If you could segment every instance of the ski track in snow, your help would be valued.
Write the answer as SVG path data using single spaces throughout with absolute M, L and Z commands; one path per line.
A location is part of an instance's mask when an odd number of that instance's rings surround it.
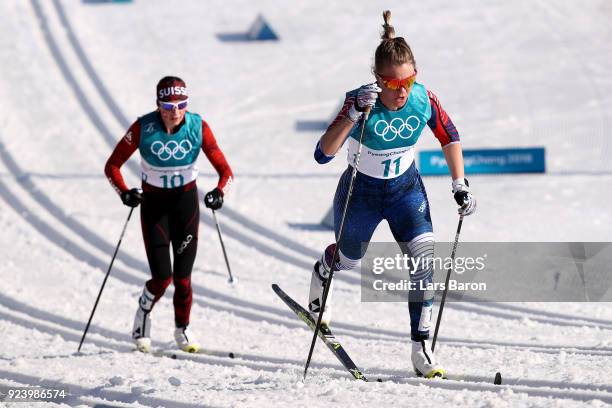
M 65 215 L 63 211 L 58 207 L 27 177 L 21 177 L 22 172 L 17 164 L 2 145 L 0 145 L 0 158 L 7 167 L 20 181 L 20 186 L 36 200 L 44 208 L 61 223 L 73 230 L 77 236 L 84 238 L 93 246 L 105 252 L 112 253 L 113 247 L 92 231 L 74 219 Z M 225 301 L 229 307 L 224 310 L 234 310 L 239 314 L 237 306 L 241 306 L 248 310 L 269 313 L 271 316 L 251 314 L 252 320 L 256 321 L 266 319 L 290 327 L 300 327 L 294 321 L 291 314 L 283 309 L 258 304 L 240 299 L 194 284 L 194 291 L 198 296 L 195 301 L 200 303 L 200 299 L 212 299 Z M 371 331 L 375 334 L 397 337 L 406 337 L 404 333 L 385 331 L 374 331 L 366 327 L 337 323 L 337 329 L 339 333 L 355 334 L 359 333 L 363 336 L 365 332 Z M 441 338 L 452 344 L 490 347 L 502 345 L 518 348 L 531 347 L 535 349 L 549 350 L 556 353 L 548 347 L 539 347 L 535 345 L 526 345 L 471 341 Z M 139 260 L 124 252 L 120 252 L 117 259 L 121 260 L 125 265 L 140 271 L 146 271 L 147 266 L 145 262 Z M 56 232 L 51 232 L 53 228 L 40 221 L 30 222 L 45 235 L 51 235 L 55 237 L 51 242 L 69 242 L 70 239 Z M 78 259 L 91 262 L 93 256 L 80 249 L 76 243 L 72 242 L 67 248 L 77 248 L 73 250 L 67 249 L 65 245 L 61 247 Z M 612 348 L 593 348 L 575 347 L 577 352 L 591 352 L 597 354 L 612 353 Z M 25 215 L 29 210 L 15 200 L 13 200 L 15 211 Z M 97 266 L 103 272 L 104 261 L 98 258 L 91 266 Z M 284 316 L 289 318 L 289 322 L 273 318 L 272 316 Z M 563 325 L 568 324 L 553 319 L 553 323 Z M 203 305 L 215 308 L 212 304 L 202 301 Z M 123 278 L 125 282 L 133 283 L 133 279 Z M 551 323 L 546 319 L 544 323 Z M 563 351 L 568 348 L 562 346 Z M 25 217 L 27 221 L 31 217 Z
M 107 261 L 86 248 L 90 246 L 104 253 L 112 253 L 113 246 L 56 205 L 33 180 L 33 174 L 21 169 L 4 144 L 0 144 L 0 159 L 16 180 L 18 187 L 59 223 L 84 240 L 84 246 L 46 221 L 30 208 L 0 179 L 0 196 L 26 222 L 60 250 L 100 271 L 106 271 Z M 565 381 L 553 381 L 513 378 L 505 375 L 504 386 L 498 387 L 491 384 L 451 381 L 427 381 L 429 387 L 454 391 L 460 390 L 503 392 L 508 389 L 531 396 L 580 401 L 597 400 L 612 404 L 612 386 Z M 259 237 L 268 239 L 295 253 L 298 257 L 252 238 L 229 225 L 222 226 L 227 235 L 265 255 L 298 268 L 309 269 L 311 262 L 304 260 L 317 257 L 319 253 L 295 240 L 274 231 L 227 207 L 223 210 L 232 221 L 248 229 Z M 191 407 L 203 405 L 184 403 L 176 400 L 153 397 L 138 389 L 130 393 L 112 390 L 103 385 L 90 388 L 66 382 L 48 380 L 6 369 L 0 369 L 0 377 L 25 385 L 38 385 L 47 387 L 68 386 L 73 396 L 69 403 L 91 405 L 101 401 L 119 401 L 126 404 L 137 403 L 152 406 Z M 0 304 L 9 311 L 0 310 L 0 320 L 53 336 L 59 336 L 71 347 L 79 341 L 83 326 L 82 322 L 37 308 L 0 293 Z M 194 303 L 207 308 L 230 313 L 253 324 L 265 321 L 291 329 L 304 329 L 300 322 L 296 322 L 291 313 L 280 307 L 269 306 L 222 293 L 210 288 L 194 285 Z M 612 329 L 610 320 L 573 316 L 560 313 L 534 310 L 523 306 L 510 305 L 461 303 L 452 305 L 454 309 L 472 312 L 494 318 L 519 319 L 526 317 L 536 322 L 556 326 L 584 327 Z M 109 146 L 114 146 L 116 139 L 88 99 L 54 39 L 55 34 L 48 24 L 39 0 L 30 0 L 48 47 L 65 80 L 92 124 L 104 138 Z M 564 352 L 578 356 L 612 356 L 612 347 L 562 346 L 496 341 L 483 341 L 440 336 L 440 340 L 448 347 L 504 348 L 510 350 L 549 354 Z M 177 359 L 207 365 L 219 365 L 227 367 L 244 366 L 256 372 L 263 371 L 273 374 L 283 369 L 300 370 L 303 366 L 303 361 L 260 354 L 236 353 L 236 359 L 179 353 Z M 129 122 L 105 87 L 83 50 L 59 0 L 52 0 L 53 6 L 65 29 L 68 40 L 92 83 L 118 122 L 124 127 L 129 126 Z M 86 341 L 101 349 L 98 353 L 112 356 L 124 354 L 133 355 L 133 347 L 127 334 L 93 324 Z M 407 340 L 407 333 L 338 322 L 333 324 L 339 335 L 391 343 L 400 339 Z M 142 286 L 143 278 L 141 273 L 137 277 L 129 270 L 147 271 L 147 264 L 121 251 L 117 259 L 129 269 L 115 264 L 111 278 L 138 289 Z M 380 376 L 393 383 L 420 386 L 424 380 L 405 377 L 406 371 L 371 367 L 367 371 L 370 377 Z M 346 373 L 336 364 L 323 364 L 314 362 L 314 370 L 324 370 L 326 376 L 336 379 L 346 378 Z M 88 353 L 81 355 L 46 355 L 39 359 L 72 358 L 88 358 Z M 466 381 L 484 382 L 491 380 L 482 376 L 463 376 Z M 345 273 L 343 281 L 358 285 L 359 279 Z M 214 224 L 207 214 L 202 222 L 210 228 Z M 133 173 L 139 174 L 137 167 L 131 162 L 127 164 Z M 14 363 L 16 359 L 2 357 L 2 361 Z M 226 352 L 212 351 L 218 355 Z
M 257 304 L 243 300 L 194 284 L 194 290 L 197 296 L 195 302 L 211 308 L 218 307 L 213 304 L 200 299 L 211 299 L 224 301 L 227 306 L 221 309 L 230 311 L 254 321 L 266 320 L 289 327 L 302 327 L 294 319 L 291 314 L 283 309 Z M 20 181 L 20 186 L 54 217 L 92 245 L 105 252 L 111 253 L 114 248 L 92 231 L 74 219 L 65 215 L 29 178 L 18 176 L 23 173 L 17 164 L 4 148 L 0 144 L 0 158 L 7 167 Z M 572 348 L 555 346 L 539 347 L 535 344 L 523 344 L 496 342 L 485 342 L 474 340 L 463 340 L 441 337 L 446 343 L 458 346 L 472 346 L 490 348 L 497 346 L 505 346 L 513 348 L 525 348 L 545 352 L 556 353 L 560 350 L 571 350 L 575 353 L 596 354 L 604 355 L 612 353 L 612 348 L 598 348 L 578 347 Z M 68 245 L 61 244 L 61 248 L 76 258 L 87 262 L 104 272 L 104 260 L 97 258 L 93 261 L 94 255 L 85 251 L 67 237 L 62 235 L 41 220 L 33 220 L 30 215 L 24 218 L 43 234 L 53 238 L 50 242 L 68 243 Z M 337 332 L 352 335 L 358 335 L 363 338 L 382 338 L 386 337 L 403 338 L 407 337 L 405 333 L 369 329 L 368 327 L 337 323 Z M 120 252 L 117 259 L 121 260 L 125 265 L 140 271 L 145 271 L 147 267 L 145 263 L 124 252 Z M 13 197 L 12 201 L 15 211 L 21 214 L 32 213 Z M 118 277 L 126 283 L 139 282 L 133 278 L 128 278 L 128 273 L 119 268 L 122 272 Z M 243 309 L 251 311 L 256 310 L 270 315 L 252 313 L 248 314 L 240 314 Z M 0 294 L 0 303 L 7 305 L 7 299 Z M 23 308 L 24 305 L 12 304 L 12 308 Z M 278 316 L 288 317 L 288 321 L 274 318 Z M 92 332 L 99 330 L 92 326 Z
M 598 399 L 608 402 L 612 402 L 612 386 L 599 385 L 593 386 L 580 383 L 522 379 L 504 377 L 505 386 L 511 386 L 514 391 L 536 396 L 555 396 L 587 401 L 593 399 Z M 238 365 L 248 367 L 254 370 L 261 370 L 273 372 L 288 366 L 302 367 L 302 361 L 280 359 L 268 356 L 238 355 L 236 359 L 216 358 L 204 355 L 193 355 L 171 351 L 167 351 L 168 359 L 172 356 L 180 360 L 188 360 L 206 364 L 216 364 L 230 367 Z M 22 305 L 23 309 L 28 315 L 44 319 L 49 319 L 54 323 L 46 323 L 34 322 L 28 319 L 26 326 L 22 320 L 0 311 L 0 316 L 5 320 L 29 327 L 54 335 L 58 334 L 67 341 L 78 342 L 80 338 L 80 322 L 72 321 L 46 313 L 32 312 L 32 308 Z M 490 384 L 486 384 L 491 378 L 465 375 L 461 381 L 450 380 L 446 381 L 436 381 L 430 385 L 451 390 L 469 389 L 474 390 L 489 390 L 493 391 L 500 387 Z M 115 353 L 122 352 L 135 353 L 130 342 L 125 340 L 125 334 L 104 330 L 101 334 L 117 341 L 112 343 L 95 338 L 89 341 L 97 345 L 111 350 Z M 423 383 L 422 379 L 401 377 L 406 373 L 395 370 L 389 370 L 371 369 L 370 374 L 372 378 L 379 377 L 392 382 L 417 385 Z M 336 366 L 314 363 L 313 368 L 327 368 L 337 371 L 337 376 L 345 376 L 344 370 Z M 0 371 L 0 375 L 22 383 L 22 376 Z M 98 396 L 95 392 L 82 392 L 80 388 L 76 387 L 76 394 Z M 68 326 L 69 330 L 53 327 L 60 322 Z M 43 359 L 58 358 L 63 356 L 42 356 Z M 481 384 L 466 383 L 462 381 L 476 382 Z M 45 386 L 50 386 L 50 382 L 43 382 Z M 27 381 L 33 386 L 36 382 Z M 546 390 L 537 390 L 538 386 Z M 75 393 L 71 384 L 71 392 Z M 216 354 L 223 354 L 217 350 Z

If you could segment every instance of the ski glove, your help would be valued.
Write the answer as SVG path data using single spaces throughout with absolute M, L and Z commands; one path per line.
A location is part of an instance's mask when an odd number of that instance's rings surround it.
M 120 197 L 124 205 L 128 206 L 133 208 L 138 206 L 144 199 L 142 193 L 142 189 L 134 188 L 127 191 L 121 193 Z
M 348 115 L 349 119 L 353 122 L 357 122 L 360 118 L 365 110 L 374 106 L 378 97 L 378 95 L 382 90 L 377 84 L 376 82 L 361 86 L 357 91 L 355 102 L 349 110 Z
M 452 185 L 452 191 L 454 195 L 454 199 L 460 207 L 458 210 L 459 215 L 467 216 L 475 212 L 476 208 L 476 199 L 471 193 L 469 188 L 469 184 L 467 179 L 459 179 L 453 180 Z
M 216 188 L 206 194 L 204 198 L 204 202 L 206 207 L 213 210 L 217 210 L 221 208 L 223 204 L 223 192 L 218 188 Z

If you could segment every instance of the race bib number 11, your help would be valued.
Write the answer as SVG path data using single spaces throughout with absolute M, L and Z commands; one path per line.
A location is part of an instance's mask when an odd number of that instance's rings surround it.
M 390 170 L 393 169 L 393 174 L 392 172 L 391 177 L 399 176 L 400 172 L 400 167 L 401 157 L 399 157 L 392 161 L 391 159 L 385 160 L 380 163 L 384 165 L 383 177 L 386 178 L 390 177 Z

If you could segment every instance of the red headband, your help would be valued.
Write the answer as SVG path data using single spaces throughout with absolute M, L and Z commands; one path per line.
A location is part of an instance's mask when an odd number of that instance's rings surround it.
M 159 83 L 157 87 L 157 98 L 158 100 L 166 102 L 178 100 L 184 100 L 188 98 L 185 82 L 179 79 L 170 79 Z

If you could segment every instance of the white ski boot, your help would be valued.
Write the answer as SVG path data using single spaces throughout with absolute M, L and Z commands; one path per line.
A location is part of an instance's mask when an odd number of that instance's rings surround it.
M 200 348 L 199 344 L 188 327 L 177 327 L 175 329 L 174 336 L 178 347 L 182 350 L 186 352 L 193 353 L 197 353 Z
M 135 316 L 133 329 L 132 333 L 132 337 L 138 350 L 142 352 L 149 352 L 151 348 L 151 343 L 150 332 L 151 322 L 150 313 L 152 309 L 154 300 L 154 295 L 149 292 L 145 285 L 142 295 L 139 299 L 139 306 Z
M 317 261 L 314 266 L 311 278 L 311 282 L 309 296 L 308 308 L 316 323 L 321 308 L 324 286 L 329 276 L 329 272 L 321 262 Z M 321 324 L 329 327 L 331 320 L 331 299 L 333 288 L 333 280 L 332 280 L 322 317 Z
M 417 376 L 423 376 L 426 378 L 432 378 L 437 377 L 444 378 L 446 374 L 445 370 L 438 364 L 427 340 L 423 340 L 421 341 L 412 341 L 412 351 L 411 358 L 414 370 Z

